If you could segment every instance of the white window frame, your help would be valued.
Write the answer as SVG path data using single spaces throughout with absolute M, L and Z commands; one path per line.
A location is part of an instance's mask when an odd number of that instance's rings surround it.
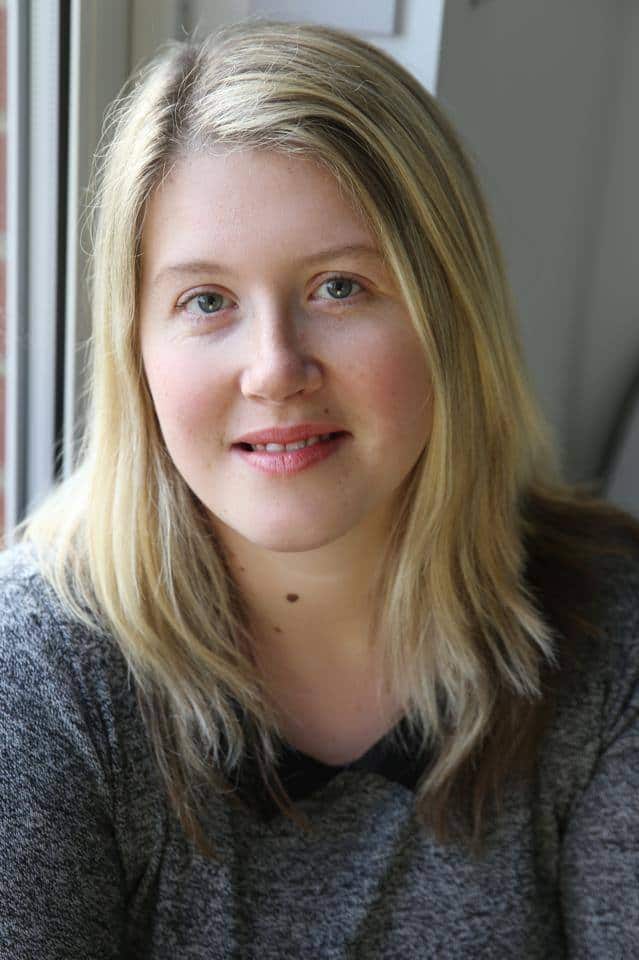
M 6 369 L 7 415 L 5 474 L 6 523 L 9 528 L 52 481 L 55 456 L 58 317 L 61 293 L 59 270 L 59 152 L 60 54 L 64 40 L 61 29 L 65 1 L 31 0 L 27 3 L 10 0 L 8 12 L 7 187 L 7 349 Z
M 123 84 L 130 67 L 130 2 L 123 0 L 7 0 L 7 101 L 6 388 L 5 521 L 7 546 L 13 542 L 12 529 L 72 466 L 82 390 L 82 347 L 91 327 L 84 279 L 86 258 L 81 246 L 80 225 L 91 159 L 99 136 L 104 109 Z

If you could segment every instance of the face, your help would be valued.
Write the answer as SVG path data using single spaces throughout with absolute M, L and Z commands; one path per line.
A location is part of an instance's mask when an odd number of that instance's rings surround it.
M 181 160 L 150 201 L 143 232 L 140 304 L 140 336 L 144 369 L 165 443 L 178 472 L 209 511 L 214 528 L 273 551 L 308 551 L 370 526 L 391 510 L 398 490 L 423 451 L 430 429 L 430 388 L 421 345 L 371 233 L 329 173 L 311 160 L 249 150 L 242 153 L 200 156 Z M 252 450 L 245 435 L 301 425 L 302 435 L 340 434 L 295 451 Z

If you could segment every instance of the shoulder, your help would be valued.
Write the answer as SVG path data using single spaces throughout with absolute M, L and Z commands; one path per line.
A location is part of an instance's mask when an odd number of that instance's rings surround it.
M 14 613 L 19 616 L 22 612 L 28 616 L 31 607 L 31 613 L 43 595 L 40 582 L 41 578 L 34 549 L 27 543 L 21 543 L 0 552 L 0 620 L 3 626 L 8 625 Z
M 28 544 L 20 544 L 0 554 L 0 698 L 17 736 L 22 734 L 25 719 L 55 732 L 73 753 L 90 755 L 114 776 L 120 760 L 124 724 L 139 738 L 139 724 L 133 683 L 124 656 L 114 639 L 104 631 L 89 628 L 68 611 L 40 570 L 35 550 Z
M 617 751 L 631 742 L 639 749 L 639 557 L 602 556 L 588 562 L 588 580 L 594 595 L 581 631 L 571 643 L 569 656 L 562 665 L 557 688 L 557 706 L 543 753 L 543 766 L 555 797 L 562 797 L 565 810 L 588 785 L 610 751 Z
M 629 544 L 627 555 L 603 555 L 594 562 L 595 579 L 599 586 L 597 600 L 601 605 L 606 620 L 614 622 L 619 621 L 636 620 L 639 615 L 639 548 Z
M 590 593 L 588 605 L 580 609 L 583 625 L 574 648 L 574 666 L 576 675 L 591 674 L 596 671 L 601 684 L 616 685 L 636 679 L 639 671 L 639 552 L 624 556 L 602 555 L 584 562 L 583 577 Z
M 0 554 L 0 708 L 3 712 L 4 745 L 0 737 L 0 785 L 4 771 L 10 770 L 9 782 L 29 781 L 40 796 L 48 794 L 59 780 L 37 771 L 64 771 L 64 782 L 71 792 L 93 791 L 108 807 L 114 817 L 123 855 L 130 869 L 136 872 L 164 811 L 162 790 L 138 701 L 135 681 L 123 652 L 113 636 L 103 630 L 89 628 L 68 611 L 42 573 L 33 547 L 22 543 Z M 23 803 L 30 802 L 26 788 Z
M 636 681 L 639 662 L 639 524 L 625 514 L 615 527 L 606 516 L 586 512 L 570 518 L 570 522 L 562 525 L 558 519 L 553 531 L 548 523 L 541 537 L 529 543 L 526 579 L 556 637 L 556 649 L 561 667 L 561 681 L 564 688 L 583 690 L 585 686 L 597 689 L 611 711 L 622 690 Z
M 0 887 L 8 875 L 19 900 L 41 887 L 42 876 L 51 878 L 52 890 L 60 891 L 59 916 L 85 910 L 84 898 L 109 905 L 112 893 L 120 904 L 120 869 L 129 890 L 134 889 L 159 838 L 164 835 L 165 805 L 159 778 L 155 770 L 127 663 L 116 641 L 105 632 L 84 625 L 67 610 L 41 572 L 34 550 L 26 544 L 0 553 L 0 711 L 3 720 L 0 741 L 0 808 L 9 811 L 5 821 L 0 815 Z M 70 865 L 88 881 L 86 889 L 70 881 Z M 19 851 L 19 862 L 13 858 L 13 850 Z M 90 924 L 89 904 L 85 921 Z
M 52 654 L 56 650 L 65 656 L 73 652 L 78 656 L 89 655 L 97 651 L 114 652 L 116 647 L 107 634 L 97 628 L 91 629 L 76 618 L 63 602 L 42 572 L 35 548 L 30 543 L 20 543 L 0 553 L 0 631 L 5 647 L 10 637 L 13 645 L 18 645 L 23 651 L 38 655 Z
M 562 758 L 566 768 L 578 770 L 577 790 L 567 791 L 561 833 L 561 887 L 565 932 L 571 955 L 624 956 L 632 955 L 639 919 L 639 901 L 628 893 L 636 884 L 639 867 L 637 836 L 639 809 L 636 800 L 639 787 L 639 564 L 635 556 L 623 558 L 607 557 L 599 561 L 593 608 L 598 609 L 600 633 L 591 644 L 584 642 L 591 655 L 583 659 L 581 688 L 574 689 L 571 699 L 572 711 L 563 728 L 563 743 L 570 742 L 571 726 L 576 759 L 570 764 L 565 754 Z M 563 773 L 558 769 L 555 784 Z
M 597 561 L 593 581 L 597 593 L 593 599 L 598 634 L 585 648 L 591 648 L 592 656 L 585 658 L 584 667 L 598 687 L 602 701 L 603 737 L 605 741 L 613 740 L 623 724 L 639 712 L 639 553 L 623 557 L 605 556 Z

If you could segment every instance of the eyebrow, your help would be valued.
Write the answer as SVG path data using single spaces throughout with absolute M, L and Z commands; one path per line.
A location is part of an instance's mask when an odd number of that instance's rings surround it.
M 156 273 L 151 282 L 155 285 L 166 277 L 201 272 L 230 272 L 228 266 L 218 262 L 209 261 L 204 259 L 195 259 L 165 266 Z M 311 254 L 296 261 L 297 265 L 304 266 L 333 257 L 352 255 L 366 256 L 380 260 L 382 259 L 380 252 L 377 248 L 368 244 L 351 244 L 329 248 Z

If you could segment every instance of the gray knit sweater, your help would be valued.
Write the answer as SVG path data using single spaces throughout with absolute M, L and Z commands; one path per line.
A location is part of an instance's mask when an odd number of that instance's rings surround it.
M 485 857 L 475 863 L 460 845 L 440 846 L 414 817 L 414 791 L 381 762 L 332 769 L 296 802 L 312 821 L 310 834 L 281 814 L 263 819 L 212 795 L 207 826 L 221 856 L 218 864 L 206 859 L 189 843 L 164 798 L 124 660 L 114 642 L 73 622 L 63 613 L 23 546 L 0 555 L 0 960 L 100 960 L 123 958 L 186 960 L 298 958 L 336 960 L 483 958 L 598 958 L 639 958 L 639 565 L 635 561 L 602 560 L 601 595 L 605 631 L 575 675 L 565 679 L 556 716 L 544 740 L 534 782 L 509 790 L 501 817 L 490 822 Z

